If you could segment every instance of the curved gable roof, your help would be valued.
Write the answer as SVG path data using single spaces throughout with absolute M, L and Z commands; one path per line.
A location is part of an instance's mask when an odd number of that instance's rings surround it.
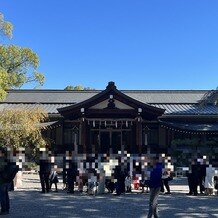
M 126 104 L 127 105 L 135 109 L 141 108 L 142 110 L 142 112 L 150 113 L 154 115 L 159 116 L 163 114 L 165 110 L 160 108 L 155 107 L 144 103 L 130 97 L 131 96 L 126 95 L 117 89 L 114 83 L 115 82 L 109 82 L 108 85 L 105 90 L 86 100 L 81 102 L 67 107 L 61 108 L 58 109 L 59 113 L 63 115 L 72 111 L 77 111 L 81 109 L 79 108 L 89 108 L 94 105 L 100 102 L 110 98 L 110 96 L 113 96 L 114 99 Z

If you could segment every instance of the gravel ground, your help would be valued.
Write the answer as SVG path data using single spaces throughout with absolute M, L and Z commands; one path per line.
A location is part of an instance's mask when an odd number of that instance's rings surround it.
M 142 194 L 137 191 L 132 193 L 119 196 L 116 196 L 112 194 L 106 194 L 94 196 L 87 195 L 84 193 L 80 194 L 77 190 L 74 194 L 68 194 L 62 190 L 62 182 L 58 184 L 59 191 L 42 194 L 40 192 L 40 184 L 38 175 L 27 174 L 23 176 L 23 185 L 16 190 L 10 193 L 11 205 L 10 214 L 3 217 L 25 217 L 29 218 L 52 217 L 50 218 L 69 217 L 103 217 L 108 218 L 112 217 L 129 218 L 138 218 L 146 217 L 148 210 L 149 193 L 144 193 Z M 172 194 L 168 195 L 161 194 L 159 198 L 159 213 L 160 217 L 167 218 L 175 217 L 182 218 L 205 218 L 209 217 L 213 218 L 218 217 L 218 195 L 214 196 L 206 196 L 202 195 L 196 196 L 185 196 L 188 191 L 187 180 L 184 178 L 177 178 L 170 182 Z

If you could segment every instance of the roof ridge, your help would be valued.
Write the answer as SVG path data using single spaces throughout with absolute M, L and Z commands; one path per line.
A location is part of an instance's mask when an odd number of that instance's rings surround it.
M 98 92 L 102 90 L 66 90 L 50 89 L 10 89 L 12 90 L 7 90 L 7 92 L 61 92 L 65 93 L 76 92 L 83 92 L 81 93 L 88 92 Z
M 126 92 L 169 92 L 167 93 L 172 92 L 207 92 L 210 90 L 121 90 L 119 91 Z
M 93 92 L 97 93 L 98 92 L 105 91 L 103 90 L 70 90 L 52 89 L 9 89 L 11 90 L 7 90 L 7 92 L 61 92 L 65 93 L 76 92 L 82 92 L 80 93 L 88 92 L 92 93 Z M 183 90 L 151 90 L 145 89 L 147 90 L 120 90 L 118 91 L 125 92 L 169 92 L 183 92 L 207 92 L 212 90 L 187 90 L 189 89 Z

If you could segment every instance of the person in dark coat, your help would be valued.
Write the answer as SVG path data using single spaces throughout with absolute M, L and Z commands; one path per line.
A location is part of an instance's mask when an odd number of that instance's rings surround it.
M 214 188 L 216 189 L 216 193 L 218 196 L 218 176 L 215 176 L 214 179 Z
M 8 193 L 10 186 L 15 176 L 19 169 L 18 165 L 16 165 L 16 162 L 12 162 L 10 158 L 7 159 L 7 152 L 1 149 L 0 154 L 0 192 L 1 210 L 0 215 L 2 215 L 9 214 L 10 206 L 9 194 Z
M 67 179 L 68 189 L 68 193 L 74 193 L 74 182 L 76 181 L 77 171 L 77 167 L 73 160 L 72 159 L 69 163 L 69 169 L 68 167 L 66 171 L 67 173 Z
M 42 191 L 40 192 L 42 193 L 49 192 L 50 188 L 49 178 L 51 171 L 51 161 L 49 157 L 48 158 L 48 153 L 43 151 L 40 158 L 39 169 L 39 174 L 41 186 Z
M 120 176 L 120 181 L 121 189 L 121 193 L 125 193 L 125 180 L 126 176 L 124 172 L 125 171 L 121 171 Z
M 188 181 L 189 193 L 188 191 L 187 195 L 193 195 L 194 193 L 193 180 L 194 180 L 193 175 L 191 170 L 189 170 L 186 175 L 187 177 Z
M 115 168 L 114 179 L 115 177 L 115 181 L 114 188 L 115 186 L 116 195 L 119 195 L 117 196 L 121 195 L 123 188 L 122 182 L 123 178 L 120 166 L 116 166 Z M 125 177 L 124 179 L 124 192 L 125 190 Z
M 201 163 L 199 161 L 195 162 L 192 166 L 192 181 L 193 191 L 195 196 L 198 195 L 198 185 L 200 188 L 200 193 L 203 194 L 204 190 L 203 181 L 206 174 L 206 164 L 203 168 L 203 166 L 199 164 Z
M 63 170 L 62 174 L 63 182 L 63 190 L 67 190 L 67 176 L 66 161 L 66 156 L 64 156 L 63 159 Z

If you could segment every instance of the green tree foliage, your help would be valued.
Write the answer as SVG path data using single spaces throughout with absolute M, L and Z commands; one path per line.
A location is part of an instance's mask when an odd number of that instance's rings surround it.
M 196 158 L 198 146 L 199 146 L 199 139 L 197 138 L 188 139 L 190 138 L 185 138 L 183 139 L 176 139 L 172 140 L 171 145 L 171 153 L 174 164 L 176 167 L 189 166 L 189 163 L 190 165 L 192 159 Z M 188 147 L 188 150 L 184 151 L 184 149 L 187 149 Z
M 0 33 L 5 36 L 10 38 L 12 37 L 13 25 L 9 22 L 4 20 L 4 16 L 1 12 L 0 14 Z
M 204 156 L 204 155 L 210 158 L 214 156 L 215 153 L 216 155 L 216 151 L 215 149 L 218 143 L 218 137 L 214 136 L 209 137 L 206 141 L 202 141 L 198 138 L 191 138 L 176 139 L 172 140 L 171 145 L 171 154 L 173 158 L 175 166 L 188 166 L 191 162 L 192 160 L 197 158 L 199 157 L 198 155 Z
M 41 108 L 39 107 L 37 108 L 27 109 L 20 107 L 19 108 L 11 109 L 5 109 L 1 111 L 0 116 L 0 139 L 1 143 L 0 146 L 11 147 L 17 149 L 15 148 L 26 147 L 30 147 L 28 146 L 33 145 L 36 147 L 36 145 L 44 146 L 46 143 L 42 136 L 41 131 L 39 124 L 39 123 L 44 121 L 48 118 L 48 114 Z
M 8 78 L 9 80 L 7 72 L 3 70 L 0 70 L 0 100 L 2 100 L 6 98 L 7 93 L 6 91 L 8 83 Z
M 27 109 L 21 107 L 14 109 L 5 109 L 1 111 L 0 116 L 0 146 L 11 147 L 16 149 L 21 147 L 25 147 L 29 149 L 33 153 L 37 150 L 37 146 L 43 146 L 48 143 L 43 139 L 39 125 L 42 122 L 48 117 L 48 114 L 40 108 L 32 109 L 27 110 Z M 23 85 L 30 82 L 35 82 L 41 86 L 44 82 L 44 75 L 36 71 L 39 65 L 39 59 L 36 53 L 35 53 L 29 48 L 20 47 L 15 45 L 3 45 L 0 41 L 0 100 L 5 99 L 8 89 L 15 88 L 19 88 Z M 2 13 L 0 13 L 0 33 L 1 37 L 5 37 L 12 38 L 13 25 L 9 22 L 5 21 L 4 17 Z
M 8 76 L 7 80 L 7 87 L 5 88 L 13 88 L 20 87 L 24 84 L 30 82 L 38 81 L 40 85 L 42 85 L 44 81 L 44 76 L 41 74 L 35 71 L 39 64 L 39 60 L 37 55 L 30 49 L 28 48 L 24 48 L 12 45 L 8 46 L 4 46 L 0 45 L 0 70 L 6 72 Z M 32 68 L 34 72 L 29 72 Z
M 85 87 L 81 85 L 78 85 L 74 86 L 70 85 L 66 87 L 65 86 L 64 90 L 96 90 L 94 89 L 89 87 Z
M 43 85 L 44 81 L 44 75 L 36 71 L 39 65 L 39 59 L 36 53 L 34 53 L 31 49 L 27 48 L 20 47 L 15 45 L 6 45 L 0 44 L 0 100 L 2 100 L 6 97 L 6 93 L 7 89 L 18 88 L 27 83 L 31 82 L 35 82 L 40 85 Z M 12 24 L 4 20 L 4 16 L 0 12 L 0 33 L 5 36 L 10 37 L 12 36 L 12 32 L 13 28 Z

